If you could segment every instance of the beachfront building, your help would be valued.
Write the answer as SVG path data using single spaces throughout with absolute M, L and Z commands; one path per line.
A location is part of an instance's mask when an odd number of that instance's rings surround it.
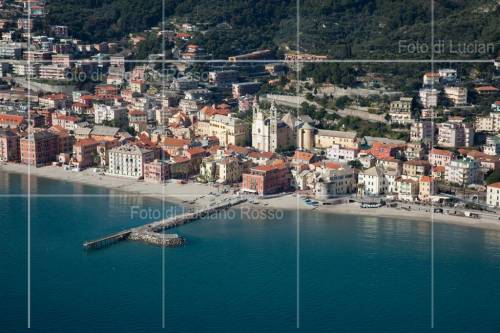
M 146 182 L 159 183 L 165 183 L 170 178 L 170 164 L 164 161 L 159 160 L 155 160 L 150 162 L 144 163 L 144 179 Z
M 435 194 L 436 194 L 436 187 L 433 182 L 433 178 L 429 176 L 421 176 L 419 180 L 419 188 L 418 199 L 423 202 L 428 202 L 431 200 L 431 196 Z
M 340 168 L 322 168 L 320 172 L 316 176 L 314 187 L 314 194 L 317 200 L 323 200 L 338 196 L 341 196 L 356 192 L 356 184 L 354 172 L 352 168 Z
M 488 206 L 497 208 L 500 207 L 500 182 L 496 182 L 488 185 L 487 188 L 486 202 Z
M 118 176 L 139 179 L 143 178 L 144 174 L 144 164 L 154 160 L 155 155 L 153 150 L 144 149 L 137 146 L 128 144 L 114 148 L 109 151 L 109 165 L 107 174 L 114 176 Z
M 418 196 L 419 192 L 419 182 L 412 179 L 400 179 L 397 186 L 398 188 L 398 199 L 402 201 L 405 201 L 412 202 L 416 200 Z
M 20 157 L 20 140 L 18 135 L 10 129 L 6 129 L 0 128 L 0 161 L 7 162 L 12 162 L 19 161 Z
M 361 171 L 358 176 L 358 190 L 361 195 L 380 195 L 386 193 L 386 183 L 384 173 L 384 168 L 381 166 L 375 166 L 368 169 Z
M 449 164 L 445 166 L 445 180 L 450 183 L 462 186 L 479 183 L 482 179 L 480 177 L 481 174 L 480 169 L 480 164 L 477 160 L 470 158 L 465 158 L 460 160 L 452 160 Z
M 97 156 L 98 155 L 97 150 L 98 142 L 93 139 L 83 139 L 76 142 L 73 146 L 73 164 L 77 166 L 77 167 L 81 169 L 86 168 L 94 164 Z
M 281 164 L 258 166 L 251 168 L 249 173 L 244 173 L 243 176 L 242 186 L 241 191 L 257 194 L 261 196 L 286 191 L 290 188 L 290 172 L 288 168 L 285 164 L 279 163 Z
M 20 149 L 21 163 L 25 164 L 29 164 L 37 167 L 49 164 L 52 162 L 56 161 L 56 157 L 58 153 L 58 136 L 48 131 L 40 131 L 38 132 L 31 133 L 26 137 L 20 139 Z

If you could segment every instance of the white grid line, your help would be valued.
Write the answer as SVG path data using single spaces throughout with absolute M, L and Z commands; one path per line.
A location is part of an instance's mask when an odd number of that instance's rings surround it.
M 435 307 L 435 293 L 434 286 L 435 288 L 434 280 L 435 278 L 434 273 L 434 204 L 431 199 L 431 227 L 430 231 L 431 245 L 431 287 L 430 294 L 431 300 L 430 309 L 431 313 L 430 324 L 432 330 L 435 326 Z M 435 57 L 435 51 L 434 47 L 435 39 L 435 4 L 434 0 L 430 0 L 431 2 L 431 65 L 431 73 L 434 73 L 435 67 L 434 61 Z M 434 133 L 435 129 L 434 109 L 431 113 L 432 133 L 431 146 L 432 144 L 431 151 L 434 147 L 435 143 Z M 432 89 L 434 89 L 434 81 L 432 79 L 431 84 Z M 432 182 L 431 188 L 434 189 L 434 182 Z
M 495 59 L 435 59 L 435 53 L 432 47 L 431 59 L 337 59 L 315 61 L 299 60 L 290 61 L 281 59 L 257 60 L 241 60 L 237 61 L 219 60 L 125 60 L 126 63 L 162 63 L 165 70 L 165 64 L 188 63 L 227 63 L 231 64 L 246 63 L 280 63 L 295 64 L 297 68 L 297 96 L 300 92 L 300 64 L 307 63 L 365 63 L 369 64 L 380 63 L 396 63 L 425 64 L 430 63 L 432 73 L 436 63 L 494 63 Z M 0 194 L 0 198 L 9 197 L 28 198 L 28 300 L 27 327 L 31 329 L 31 198 L 57 198 L 66 197 L 71 198 L 80 197 L 84 198 L 115 197 L 143 196 L 155 199 L 153 195 L 137 193 L 111 194 L 39 194 L 31 194 L 31 165 L 28 164 L 28 194 Z M 300 329 L 300 213 L 300 195 L 297 193 L 297 245 L 296 259 L 297 263 L 297 300 L 296 326 Z M 434 212 L 434 206 L 432 202 L 431 217 L 431 328 L 434 328 Z M 163 248 L 162 255 L 162 328 L 165 328 L 165 252 Z M 297 53 L 300 53 L 300 0 L 297 0 Z M 434 45 L 435 23 L 434 17 L 435 5 L 434 0 L 431 0 L 431 45 Z M 28 75 L 28 111 L 31 109 L 31 77 Z M 162 24 L 164 31 L 165 19 L 165 0 L 163 0 L 162 15 L 163 19 Z M 165 186 L 162 186 L 162 200 L 164 206 L 166 198 Z M 31 3 L 28 1 L 28 21 L 31 17 Z M 31 45 L 31 29 L 28 33 L 28 49 Z M 165 54 L 165 40 L 163 36 L 162 40 L 163 54 Z M 189 195 L 174 194 L 177 197 L 181 196 L 192 197 L 197 194 Z M 432 132 L 432 149 L 434 145 L 434 132 Z M 164 94 L 164 77 L 162 83 L 162 94 Z M 434 114 L 432 114 L 432 123 L 434 128 Z M 299 103 L 297 109 L 297 116 L 300 111 Z M 71 60 L 71 62 L 79 62 L 83 60 Z M 28 123 L 30 121 L 30 113 L 28 112 Z M 29 66 L 31 62 L 28 58 L 27 62 Z M 50 61 L 34 61 L 41 63 Z M 434 82 L 431 87 L 434 88 Z
M 298 195 L 297 197 L 297 207 L 296 230 L 296 329 L 300 329 L 300 219 L 299 208 Z M 296 0 L 296 47 L 297 57 L 300 53 L 300 0 Z M 297 78 L 296 95 L 300 97 L 301 75 L 301 65 L 298 61 L 295 63 L 297 74 Z M 300 109 L 300 102 L 297 97 L 297 118 L 299 117 Z M 298 56 L 296 60 L 298 60 Z
M 162 327 L 164 330 L 166 326 L 165 322 L 166 306 L 166 285 L 165 281 L 166 277 L 165 264 L 165 248 L 166 247 L 162 246 L 162 308 L 162 316 L 161 320 L 162 322 Z M 164 61 L 166 50 L 166 46 L 164 33 L 165 29 L 165 0 L 162 0 L 162 56 Z M 166 85 L 165 80 L 165 63 L 166 62 L 162 61 L 162 73 L 161 77 L 162 79 L 162 84 L 161 88 L 162 90 L 161 95 L 162 97 L 161 106 L 163 112 L 163 102 L 165 94 L 165 89 Z M 165 220 L 165 186 L 162 186 L 162 216 Z M 163 231 L 162 236 L 162 242 L 165 243 L 165 234 Z M 160 171 L 160 181 L 162 181 L 163 173 L 164 172 Z
M 30 154 L 28 168 L 28 176 L 27 189 L 28 193 L 27 208 L 27 217 L 28 221 L 27 232 L 27 285 L 27 328 L 30 329 L 31 327 L 31 196 L 31 164 L 32 160 L 31 153 L 33 150 L 31 139 L 28 144 L 28 150 Z M 28 75 L 28 101 L 27 105 L 28 111 L 28 129 L 31 124 L 31 75 Z M 28 1 L 28 42 L 27 44 L 28 50 L 31 50 L 31 28 L 32 30 L 31 21 L 31 1 Z M 31 63 L 28 56 L 28 68 L 31 68 Z
M 153 64 L 159 64 L 163 63 L 168 64 L 188 64 L 192 63 L 213 64 L 225 63 L 230 64 L 250 64 L 254 63 L 259 64 L 280 63 L 285 64 L 294 64 L 299 63 L 303 64 L 310 63 L 350 63 L 354 64 L 365 63 L 370 64 L 383 63 L 387 63 L 391 64 L 396 63 L 422 64 L 439 63 L 489 63 L 494 64 L 496 60 L 494 59 L 459 59 L 444 59 L 328 59 L 316 60 L 298 59 L 294 60 L 276 59 L 264 59 L 242 60 L 237 60 L 233 61 L 225 59 L 194 59 L 190 60 L 184 59 L 146 60 L 130 59 L 124 59 L 124 63 Z M 31 62 L 41 64 L 52 64 L 52 60 L 37 59 Z M 69 63 L 79 63 L 83 61 L 97 61 L 90 59 L 70 59 Z M 13 64 L 20 64 L 27 63 L 31 60 L 10 60 L 9 62 Z M 109 63 L 111 60 L 105 60 L 101 63 Z

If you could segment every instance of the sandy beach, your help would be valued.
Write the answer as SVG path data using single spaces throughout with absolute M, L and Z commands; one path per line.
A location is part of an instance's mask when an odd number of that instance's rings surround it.
M 216 186 L 190 182 L 186 184 L 181 184 L 175 181 L 169 182 L 163 185 L 130 179 L 97 174 L 91 169 L 78 172 L 63 169 L 59 167 L 48 166 L 39 168 L 32 167 L 30 172 L 32 176 L 79 183 L 94 186 L 102 187 L 118 192 L 129 193 L 188 206 L 203 207 L 219 199 L 229 198 L 233 194 L 222 194 Z M 269 209 L 300 210 L 304 211 L 311 210 L 324 213 L 388 218 L 401 219 L 415 221 L 445 223 L 478 228 L 500 230 L 500 220 L 495 217 L 483 217 L 479 219 L 435 213 L 431 216 L 430 207 L 421 206 L 421 210 L 406 210 L 386 207 L 361 209 L 358 203 L 352 203 L 337 205 L 323 205 L 315 208 L 306 204 L 303 199 L 295 194 L 287 194 L 265 199 L 252 197 L 250 202 L 244 205 L 257 209 Z M 9 173 L 28 174 L 28 166 L 19 164 L 1 164 L 0 170 Z

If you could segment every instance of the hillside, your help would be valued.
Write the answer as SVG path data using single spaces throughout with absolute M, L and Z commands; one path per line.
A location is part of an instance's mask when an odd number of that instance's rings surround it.
M 403 40 L 430 43 L 430 1 L 412 0 L 302 0 L 301 5 L 301 51 L 327 54 L 334 58 L 359 58 L 408 57 L 407 52 L 401 52 L 399 40 Z M 264 47 L 269 48 L 294 49 L 296 37 L 296 0 L 271 1 L 267 0 L 242 1 L 230 0 L 166 0 L 166 15 L 170 20 L 199 24 L 204 32 L 196 34 L 196 40 L 217 58 Z M 161 20 L 162 2 L 157 0 L 49 0 L 48 24 L 67 24 L 77 37 L 90 41 L 118 39 L 132 32 L 139 32 L 158 24 Z M 436 0 L 435 15 L 436 40 L 458 43 L 494 43 L 495 51 L 500 45 L 500 28 L 497 21 L 500 13 L 500 3 L 496 0 Z M 412 54 L 413 57 L 427 58 L 428 54 Z M 498 55 L 485 54 L 485 59 Z M 224 22 L 224 29 L 219 28 Z

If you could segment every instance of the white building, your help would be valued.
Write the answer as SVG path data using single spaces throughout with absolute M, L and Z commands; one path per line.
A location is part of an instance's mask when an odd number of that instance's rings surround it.
M 95 120 L 94 120 L 96 124 L 101 124 L 106 121 L 115 121 L 116 125 L 120 126 L 127 123 L 128 119 L 128 113 L 126 108 L 121 106 L 112 106 L 101 104 L 95 104 L 94 107 L 94 112 Z
M 469 124 L 465 123 L 441 123 L 437 125 L 438 131 L 438 139 L 437 141 L 439 146 L 449 148 L 469 147 L 473 146 L 474 138 L 474 131 L 473 127 Z
M 487 191 L 486 202 L 488 206 L 493 207 L 500 207 L 500 182 L 496 182 L 487 186 Z
M 327 150 L 326 154 L 328 159 L 338 162 L 345 163 L 347 163 L 356 159 L 358 154 L 359 149 L 346 148 L 342 148 L 342 146 L 338 144 L 334 144 L 331 148 Z
M 437 107 L 438 103 L 438 99 L 439 91 L 436 89 L 422 88 L 424 89 L 420 89 L 419 93 L 420 101 L 424 108 L 430 108 Z
M 460 160 L 452 160 L 450 164 L 445 166 L 445 180 L 450 183 L 457 184 L 461 186 L 466 185 L 479 183 L 480 179 L 480 163 L 473 159 L 467 158 Z
M 354 169 L 348 168 L 333 169 L 327 168 L 323 168 L 316 178 L 314 189 L 315 197 L 318 199 L 325 199 L 348 194 L 355 192 L 356 185 L 354 173 Z
M 411 126 L 410 133 L 410 141 L 419 141 L 427 139 L 432 139 L 434 131 L 434 126 L 432 121 L 429 121 L 426 120 L 422 121 L 416 122 Z
M 483 144 L 483 152 L 488 155 L 495 156 L 500 154 L 500 136 L 489 136 L 486 138 L 486 142 L 484 146 Z
M 134 145 L 124 145 L 111 149 L 109 152 L 109 166 L 107 174 L 114 176 L 118 176 L 139 179 L 143 178 L 144 174 L 144 164 L 154 160 L 154 151 L 141 148 Z
M 457 70 L 455 69 L 439 69 L 438 73 L 439 73 L 440 80 L 444 83 L 451 83 L 456 82 L 457 78 L 458 80 Z
M 393 123 L 402 124 L 407 124 L 412 122 L 412 114 L 411 116 L 412 104 L 413 98 L 409 97 L 403 97 L 399 99 L 401 100 L 391 102 L 389 114 Z
M 366 195 L 378 195 L 386 193 L 386 182 L 384 174 L 385 172 L 382 166 L 375 166 L 360 172 L 358 176 L 358 183 L 361 194 Z
M 455 106 L 459 106 L 466 105 L 467 103 L 467 96 L 468 92 L 467 89 L 468 88 L 452 86 L 454 87 L 445 87 L 444 90 L 445 96 L 452 101 Z

